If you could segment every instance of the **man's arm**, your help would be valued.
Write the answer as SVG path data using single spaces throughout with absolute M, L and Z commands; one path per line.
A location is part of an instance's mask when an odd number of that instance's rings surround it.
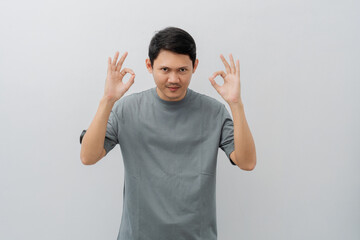
M 250 171 L 254 169 L 256 164 L 256 153 L 254 141 L 250 130 L 245 116 L 243 104 L 241 102 L 236 104 L 230 104 L 230 106 L 232 113 L 234 125 L 234 146 L 235 150 L 230 154 L 230 157 L 239 168 Z
M 84 165 L 90 165 L 94 164 L 98 161 L 104 156 L 106 152 L 104 148 L 104 144 L 107 124 L 110 114 L 115 102 L 112 100 L 104 96 L 101 100 L 96 114 L 91 124 L 88 129 L 87 129 L 82 141 L 81 148 L 80 159 Z
M 109 56 L 108 61 L 107 79 L 106 77 L 104 94 L 101 100 L 96 114 L 90 126 L 83 137 L 82 142 L 80 157 L 83 164 L 88 165 L 94 164 L 102 158 L 106 153 L 104 146 L 107 125 L 111 111 L 116 101 L 120 99 L 128 90 L 134 82 L 135 74 L 132 69 L 126 68 L 122 69 L 122 65 L 127 55 L 127 52 L 124 53 L 118 62 L 117 61 L 120 52 L 116 51 L 113 61 Z M 132 75 L 126 83 L 123 83 L 123 77 L 128 73 Z
M 256 164 L 256 153 L 254 141 L 247 122 L 245 116 L 243 104 L 241 99 L 240 74 L 240 63 L 238 59 L 236 62 L 236 66 L 232 54 L 229 55 L 230 59 L 230 65 L 221 53 L 220 57 L 226 69 L 226 73 L 221 70 L 214 73 L 209 79 L 212 85 L 221 96 L 229 105 L 232 111 L 234 126 L 234 150 L 229 156 L 238 167 L 244 170 L 253 170 Z M 215 82 L 215 77 L 219 75 L 224 79 L 224 84 L 221 86 Z

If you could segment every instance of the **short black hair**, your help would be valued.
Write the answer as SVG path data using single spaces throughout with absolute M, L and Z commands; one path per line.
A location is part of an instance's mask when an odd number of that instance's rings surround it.
M 150 59 L 151 65 L 153 67 L 154 60 L 157 58 L 161 50 L 166 50 L 174 52 L 180 54 L 184 54 L 189 56 L 191 60 L 194 68 L 196 57 L 196 46 L 195 42 L 193 38 L 189 33 L 182 29 L 175 27 L 168 27 L 164 29 L 157 32 L 152 38 L 149 46 L 149 50 L 148 54 Z

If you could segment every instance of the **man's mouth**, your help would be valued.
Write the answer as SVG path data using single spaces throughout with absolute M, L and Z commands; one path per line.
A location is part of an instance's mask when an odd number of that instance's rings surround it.
M 180 87 L 167 87 L 171 90 L 169 91 L 175 91 Z

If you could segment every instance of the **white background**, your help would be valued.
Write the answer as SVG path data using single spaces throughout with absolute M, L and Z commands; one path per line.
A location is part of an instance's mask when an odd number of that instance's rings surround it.
M 95 165 L 87 166 L 81 164 L 79 137 L 82 130 L 88 128 L 97 110 L 104 88 L 108 57 L 113 57 L 115 51 L 129 52 L 124 66 L 132 68 L 136 74 L 135 83 L 125 95 L 145 90 L 156 85 L 145 67 L 149 42 L 155 32 L 167 26 L 177 26 L 189 32 L 197 42 L 199 66 L 189 85 L 191 89 L 225 102 L 210 84 L 208 78 L 213 72 L 225 69 L 218 55 L 233 53 L 235 59 L 240 59 L 241 91 L 247 119 L 257 148 L 257 167 L 248 173 L 231 164 L 219 148 L 217 179 L 217 216 L 219 240 L 247 240 L 360 239 L 360 129 L 359 92 L 360 88 L 359 13 L 359 1 L 300 0 L 180 1 L 48 1 L 2 0 L 0 4 L 0 144 L 0 239 L 46 239 L 107 240 L 116 239 L 120 224 L 122 210 L 123 166 L 120 149 L 117 145 L 107 156 Z

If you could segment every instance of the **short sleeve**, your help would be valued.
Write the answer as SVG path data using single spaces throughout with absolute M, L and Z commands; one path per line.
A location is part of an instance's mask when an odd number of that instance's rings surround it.
M 230 159 L 230 155 L 234 150 L 234 128 L 233 121 L 229 113 L 224 104 L 222 104 L 220 112 L 220 118 L 222 126 L 219 147 L 223 150 L 230 161 L 232 165 L 237 165 Z
M 111 111 L 107 124 L 106 132 L 105 137 L 104 144 L 104 148 L 107 156 L 108 152 L 112 150 L 115 146 L 115 145 L 119 143 L 118 138 L 118 117 L 116 116 L 116 112 L 113 107 L 113 109 Z

